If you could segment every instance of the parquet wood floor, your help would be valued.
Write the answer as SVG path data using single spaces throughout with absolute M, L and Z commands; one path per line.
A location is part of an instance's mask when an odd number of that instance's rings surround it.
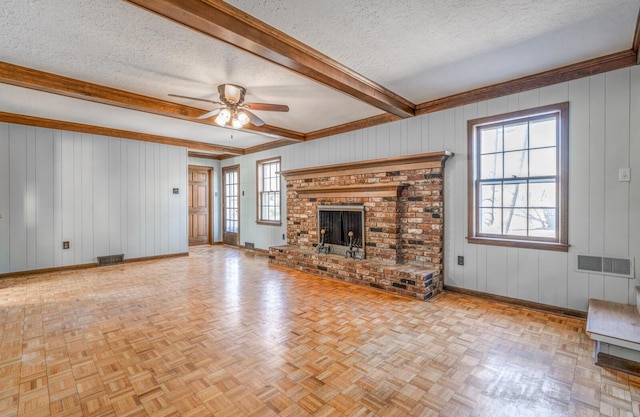
M 585 334 L 585 321 L 454 294 L 443 294 L 430 302 L 413 301 L 267 265 L 267 259 L 230 248 L 205 246 L 191 251 L 191 256 L 88 270 L 0 280 L 0 416 L 289 416 L 457 416 L 640 416 L 640 379 L 593 365 L 594 344 Z

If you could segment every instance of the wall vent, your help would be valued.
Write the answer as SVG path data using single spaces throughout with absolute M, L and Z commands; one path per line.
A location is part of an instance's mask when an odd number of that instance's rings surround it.
M 633 258 L 618 258 L 577 254 L 576 263 L 576 271 L 600 273 L 608 275 L 613 275 L 628 278 L 634 278 L 634 262 Z
M 255 248 L 255 247 L 254 243 L 249 242 L 245 242 L 244 246 L 246 250 L 254 250 Z
M 122 254 L 118 254 L 120 255 L 101 256 L 97 257 L 98 266 L 103 266 L 119 264 L 123 263 L 124 259 L 124 255 Z

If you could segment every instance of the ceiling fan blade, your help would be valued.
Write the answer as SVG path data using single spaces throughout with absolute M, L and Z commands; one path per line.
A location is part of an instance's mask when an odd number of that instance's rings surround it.
M 271 111 L 288 112 L 290 108 L 286 105 L 274 104 L 264 103 L 245 103 L 241 106 L 252 110 L 265 111 Z
M 196 118 L 201 119 L 206 119 L 216 115 L 223 109 L 221 108 L 217 109 L 215 109 L 202 115 Z
M 262 126 L 266 123 L 265 122 L 253 113 L 246 109 L 241 110 L 246 114 L 249 119 L 250 123 L 254 125 L 255 126 Z
M 174 94 L 168 94 L 168 96 L 180 98 L 193 100 L 205 102 L 215 104 L 220 104 L 222 105 L 223 103 L 216 101 L 205 99 L 192 97 Z

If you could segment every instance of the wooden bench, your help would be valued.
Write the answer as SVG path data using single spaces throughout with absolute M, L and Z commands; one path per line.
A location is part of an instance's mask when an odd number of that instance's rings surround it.
M 586 331 L 590 338 L 596 341 L 595 363 L 600 366 L 606 367 L 640 376 L 640 287 L 636 287 L 636 293 L 638 301 L 636 306 L 594 299 L 590 299 L 589 306 Z

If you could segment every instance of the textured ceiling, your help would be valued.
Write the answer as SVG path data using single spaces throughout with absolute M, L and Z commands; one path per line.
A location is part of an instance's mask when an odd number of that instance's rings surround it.
M 640 3 L 636 0 L 399 0 L 391 2 L 380 0 L 327 0 L 320 2 L 312 0 L 228 0 L 230 4 L 290 35 L 415 103 L 420 103 L 474 88 L 480 87 L 623 50 L 630 49 Z
M 230 0 L 230 4 L 315 49 L 415 104 L 632 48 L 640 0 L 538 0 L 399 0 L 392 2 L 376 0 L 327 0 Z M 217 84 L 234 83 L 247 87 L 247 101 L 287 104 L 291 110 L 287 113 L 255 111 L 270 126 L 304 134 L 384 114 L 383 110 L 268 61 L 121 0 L 4 0 L 0 6 L 0 61 L 206 110 L 214 108 L 204 103 L 167 97 L 171 93 L 217 100 Z M 0 111 L 244 148 L 265 144 L 278 138 L 253 132 L 234 132 L 213 126 L 17 87 L 0 84 Z

